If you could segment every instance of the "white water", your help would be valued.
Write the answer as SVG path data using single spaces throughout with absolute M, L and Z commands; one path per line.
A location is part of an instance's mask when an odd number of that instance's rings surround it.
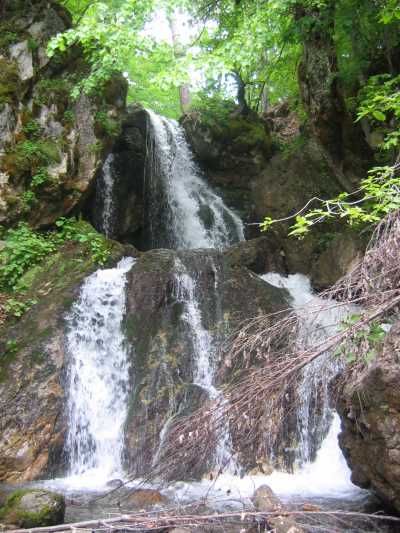
M 330 359 L 328 355 L 308 368 L 304 374 L 300 392 L 302 402 L 298 409 L 298 421 L 301 439 L 298 455 L 298 462 L 302 466 L 294 473 L 276 471 L 269 475 L 244 476 L 240 478 L 229 473 L 224 474 L 212 482 L 204 480 L 198 483 L 177 483 L 173 487 L 178 499 L 185 501 L 207 497 L 211 503 L 220 501 L 222 507 L 226 506 L 227 502 L 234 506 L 240 501 L 240 505 L 253 494 L 255 489 L 264 484 L 269 485 L 275 493 L 285 501 L 298 498 L 309 498 L 346 499 L 363 497 L 366 492 L 353 485 L 350 478 L 351 474 L 339 446 L 338 437 L 340 430 L 340 418 L 329 408 L 327 385 L 339 368 L 335 363 L 329 363 Z M 334 307 L 321 311 L 321 305 L 327 306 L 325 301 L 313 294 L 309 279 L 305 276 L 298 274 L 285 277 L 275 273 L 270 273 L 259 277 L 275 286 L 287 289 L 291 299 L 291 303 L 301 319 L 300 341 L 308 345 L 321 340 L 336 330 L 338 323 L 355 308 Z M 312 394 L 322 385 L 325 396 L 323 403 L 324 415 L 318 427 L 319 431 L 327 433 L 316 455 L 315 460 L 311 462 L 310 437 L 311 426 L 308 421 L 312 407 Z
M 322 439 L 327 432 L 332 421 L 333 412 L 329 405 L 329 384 L 341 368 L 339 362 L 327 352 L 305 368 L 299 388 L 299 394 L 300 402 L 296 408 L 297 422 L 300 439 L 300 445 L 296 451 L 296 459 L 299 464 L 312 460 L 315 454 L 315 438 Z M 298 343 L 305 347 L 315 346 L 337 331 L 338 326 L 350 313 L 355 311 L 355 306 L 341 306 L 332 301 L 324 300 L 313 293 L 309 279 L 305 276 L 300 274 L 291 275 L 287 277 L 274 273 L 269 273 L 260 277 L 265 281 L 277 287 L 287 289 L 291 299 L 291 304 L 300 319 L 300 330 L 298 334 Z M 316 408 L 316 401 L 322 414 L 317 421 L 313 420 L 312 416 Z M 337 451 L 341 454 L 338 446 Z
M 125 294 L 126 274 L 135 262 L 133 258 L 123 258 L 115 268 L 97 271 L 86 279 L 81 288 L 79 299 L 73 306 L 67 318 L 67 350 L 71 358 L 69 373 L 68 428 L 66 447 L 69 456 L 71 484 L 84 485 L 102 485 L 105 481 L 122 475 L 123 427 L 126 418 L 128 399 L 128 376 L 129 366 L 126 348 L 122 331 L 122 322 L 125 312 Z
M 297 473 L 291 474 L 284 472 L 276 471 L 269 475 L 245 476 L 241 478 L 227 474 L 220 475 L 214 482 L 206 481 L 195 483 L 187 483 L 179 482 L 172 486 L 177 499 L 183 502 L 201 498 L 207 497 L 211 503 L 220 501 L 221 507 L 226 506 L 227 502 L 236 505 L 242 506 L 246 499 L 252 496 L 256 488 L 265 484 L 269 485 L 275 493 L 285 501 L 299 498 L 304 499 L 352 499 L 364 497 L 366 492 L 353 485 L 350 479 L 350 471 L 340 451 L 337 438 L 340 428 L 340 421 L 338 415 L 334 415 L 332 424 L 329 432 L 318 452 L 315 462 L 305 464 Z
M 182 261 L 178 257 L 175 261 L 175 297 L 177 301 L 184 303 L 184 311 L 182 317 L 190 333 L 193 349 L 193 383 L 206 391 L 210 399 L 215 399 L 223 394 L 214 386 L 215 376 L 215 351 L 216 347 L 213 339 L 211 335 L 205 328 L 203 324 L 201 311 L 197 292 L 199 291 L 195 279 L 190 275 Z M 215 454 L 215 466 L 223 466 L 229 471 L 235 471 L 235 463 L 232 455 L 231 446 L 231 441 L 228 427 L 226 427 L 223 435 L 220 439 Z M 217 275 L 215 273 L 215 292 L 217 296 Z M 213 262 L 213 268 L 214 274 L 217 270 Z
M 164 118 L 147 109 L 150 120 L 152 131 L 155 141 L 152 167 L 157 169 L 154 173 L 153 168 L 150 174 L 162 174 L 156 178 L 161 180 L 161 185 L 169 212 L 164 223 L 168 224 L 168 231 L 174 249 L 210 248 L 222 249 L 237 241 L 244 240 L 244 233 L 243 224 L 239 217 L 230 209 L 226 206 L 221 198 L 213 192 L 200 175 L 200 171 L 193 159 L 192 153 L 186 140 L 183 128 L 175 121 Z M 154 175 L 149 179 L 156 179 Z
M 113 166 L 114 160 L 114 156 L 111 152 L 106 159 L 103 166 L 100 178 L 97 182 L 97 196 L 101 199 L 103 204 L 102 206 L 100 224 L 100 231 L 110 238 L 112 236 L 114 212 L 115 208 L 113 200 L 114 178 L 114 170 Z

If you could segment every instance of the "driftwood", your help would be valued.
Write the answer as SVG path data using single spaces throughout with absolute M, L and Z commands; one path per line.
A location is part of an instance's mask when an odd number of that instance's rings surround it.
M 46 527 L 11 530 L 15 533 L 50 533 L 71 531 L 76 532 L 87 530 L 91 532 L 98 531 L 104 532 L 109 531 L 162 531 L 178 527 L 195 527 L 207 525 L 222 526 L 228 522 L 246 525 L 253 524 L 265 524 L 270 518 L 291 517 L 297 520 L 309 518 L 321 518 L 360 519 L 371 524 L 378 522 L 400 523 L 400 517 L 396 517 L 387 515 L 362 513 L 346 511 L 285 511 L 279 510 L 270 512 L 257 512 L 249 511 L 226 513 L 219 513 L 204 515 L 176 515 L 159 513 L 155 514 L 150 513 L 122 514 L 114 517 Z M 325 528 L 318 527 L 319 531 Z

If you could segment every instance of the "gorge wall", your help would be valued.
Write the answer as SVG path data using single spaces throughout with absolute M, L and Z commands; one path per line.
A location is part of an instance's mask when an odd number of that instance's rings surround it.
M 147 181 L 151 138 L 149 114 L 139 105 L 125 107 L 125 84 L 117 76 L 99 96 L 72 99 L 69 90 L 86 68 L 79 48 L 66 57 L 47 58 L 44 47 L 52 35 L 70 26 L 68 14 L 55 2 L 29 2 L 30 10 L 21 16 L 22 2 L 6 2 L 6 16 L 0 23 L 0 223 L 7 227 L 26 220 L 33 228 L 47 228 L 63 215 L 81 214 L 102 232 L 104 204 L 102 177 L 109 168 L 114 178 L 112 230 L 105 241 L 112 254 L 106 266 L 113 266 L 125 254 L 138 258 L 128 275 L 126 310 L 123 327 L 129 349 L 130 375 L 125 464 L 134 475 L 143 475 L 159 458 L 163 430 L 172 416 L 189 414 L 206 398 L 204 388 L 195 383 L 193 334 L 187 319 L 190 291 L 182 286 L 182 268 L 194 280 L 204 327 L 215 345 L 223 342 L 245 318 L 287 308 L 287 292 L 263 283 L 256 275 L 271 271 L 289 274 L 298 272 L 309 275 L 318 290 L 331 286 L 364 250 L 365 242 L 356 233 L 334 223 L 299 242 L 287 238 L 287 224 L 262 237 L 255 225 L 266 215 L 279 219 L 295 213 L 313 196 L 328 198 L 355 185 L 363 175 L 370 156 L 366 148 L 352 152 L 347 144 L 341 161 L 334 158 L 316 129 L 300 125 L 297 117 L 281 104 L 263 118 L 231 116 L 221 125 L 195 113 L 185 115 L 181 121 L 192 149 L 212 187 L 245 222 L 247 241 L 239 242 L 222 251 L 153 250 L 149 237 Z M 66 246 L 27 274 L 30 297 L 39 302 L 17 322 L 10 321 L 1 326 L 0 395 L 0 481 L 20 482 L 66 473 L 68 466 L 66 451 L 67 420 L 65 411 L 68 364 L 65 317 L 78 296 L 83 279 L 96 269 L 84 243 Z M 339 405 L 343 426 L 341 444 L 351 466 L 355 483 L 375 489 L 383 499 L 399 509 L 398 458 L 396 380 L 399 348 L 394 327 L 390 344 L 370 368 L 347 388 Z M 231 442 L 246 472 L 269 459 L 240 446 L 240 431 Z M 276 464 L 284 464 L 285 449 L 297 439 L 294 430 L 275 452 Z M 219 388 L 232 379 L 228 372 L 219 384 L 220 356 L 215 351 L 212 371 Z M 173 477 L 200 476 L 213 467 L 212 460 L 196 472 L 174 471 Z M 367 399 L 361 411 L 357 401 L 359 394 Z M 202 218 L 211 224 L 208 210 Z M 366 459 L 376 457 L 375 465 Z M 162 202 L 157 195 L 151 201 Z

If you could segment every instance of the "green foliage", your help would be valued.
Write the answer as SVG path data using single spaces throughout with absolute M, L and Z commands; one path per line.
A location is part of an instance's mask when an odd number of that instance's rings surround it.
M 72 96 L 77 98 L 82 90 L 89 94 L 97 94 L 112 75 L 125 70 L 126 58 L 133 55 L 141 63 L 141 59 L 138 55 L 138 50 L 142 47 L 144 39 L 140 32 L 152 7 L 152 2 L 141 0 L 124 0 L 123 2 L 109 1 L 101 1 L 88 3 L 83 9 L 75 27 L 57 35 L 48 43 L 48 53 L 51 58 L 56 53 L 63 53 L 76 44 L 80 44 L 91 67 L 89 75 L 73 86 Z M 75 6 L 75 2 L 68 2 L 69 7 Z
M 55 251 L 55 242 L 46 235 L 32 231 L 26 223 L 20 223 L 16 229 L 11 229 L 4 232 L 2 237 L 5 242 L 5 247 L 0 253 L 0 290 L 13 290 L 17 285 L 19 278 L 31 267 L 38 263 L 49 254 Z
M 20 223 L 16 229 L 2 230 L 1 238 L 5 243 L 5 247 L 0 253 L 0 290 L 11 292 L 17 292 L 21 289 L 19 281 L 26 271 L 38 264 L 45 258 L 56 251 L 58 247 L 68 242 L 84 243 L 87 247 L 88 252 L 95 263 L 102 265 L 109 259 L 110 252 L 105 239 L 91 228 L 88 224 L 72 219 L 61 218 L 56 222 L 57 230 L 43 233 L 32 230 L 26 223 Z M 18 305 L 15 304 L 17 310 Z
M 353 314 L 341 323 L 340 330 L 349 332 L 349 337 L 346 342 L 339 346 L 333 354 L 337 357 L 343 357 L 348 364 L 360 362 L 368 364 L 376 358 L 378 351 L 382 348 L 383 342 L 388 330 L 387 328 L 388 324 L 383 324 L 377 321 L 369 322 L 362 326 L 362 322 L 364 318 L 362 314 Z M 354 333 L 351 327 L 361 325 L 361 327 L 358 327 Z
M 97 123 L 105 134 L 110 137 L 117 137 L 120 133 L 120 122 L 108 116 L 106 111 L 98 111 L 96 115 L 96 121 Z
M 37 138 L 41 136 L 42 134 L 42 128 L 40 124 L 37 120 L 31 120 L 23 127 L 23 131 L 28 137 Z
M 53 179 L 48 172 L 46 168 L 42 167 L 37 170 L 37 172 L 32 176 L 31 183 L 31 187 L 35 188 L 39 188 L 43 185 L 50 183 Z
M 44 78 L 39 80 L 35 86 L 34 102 L 40 105 L 47 105 L 50 103 L 60 103 L 68 100 L 72 87 L 70 79 L 58 78 Z
M 58 161 L 60 156 L 57 145 L 54 140 L 46 139 L 26 139 L 16 144 L 15 148 L 8 152 L 8 159 L 11 159 L 17 169 L 22 172 L 40 168 Z
M 110 256 L 110 252 L 104 237 L 98 233 L 90 229 L 90 226 L 75 219 L 60 218 L 55 224 L 59 231 L 54 235 L 55 241 L 61 244 L 67 241 L 72 241 L 82 243 L 87 243 L 91 254 L 92 260 L 99 265 L 104 265 Z
M 4 309 L 7 315 L 15 318 L 19 318 L 31 307 L 36 304 L 37 304 L 37 300 L 29 299 L 25 301 L 21 301 L 14 298 L 8 298 L 4 306 Z
M 34 204 L 36 203 L 37 199 L 36 195 L 32 190 L 28 190 L 23 193 L 22 198 L 22 208 L 24 212 L 26 212 L 30 211 Z

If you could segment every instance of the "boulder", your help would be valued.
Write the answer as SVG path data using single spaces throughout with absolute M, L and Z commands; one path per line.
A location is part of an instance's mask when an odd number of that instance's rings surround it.
M 216 388 L 235 379 L 251 365 L 262 364 L 255 353 L 250 359 L 239 358 L 231 365 L 227 364 L 219 348 L 244 319 L 287 308 L 287 293 L 264 282 L 244 267 L 232 267 L 222 253 L 211 250 L 175 251 L 171 250 L 154 250 L 142 254 L 128 275 L 126 330 L 127 341 L 131 349 L 132 387 L 126 431 L 128 467 L 133 476 L 143 476 L 157 463 L 162 464 L 162 453 L 168 440 L 168 428 L 173 420 L 191 413 L 209 397 L 210 391 L 194 382 L 198 363 L 197 343 L 201 343 L 203 352 L 207 350 Z M 246 470 L 253 468 L 264 454 L 259 449 L 265 442 L 254 443 L 252 450 L 242 444 L 247 436 L 245 426 L 232 431 L 232 444 Z M 212 457 L 200 464 L 194 459 L 190 467 L 179 462 L 170 477 L 177 480 L 199 477 L 214 467 Z M 275 451 L 277 462 L 283 452 L 283 448 Z
M 398 385 L 400 378 L 400 324 L 398 320 L 388 334 L 383 347 L 373 361 L 366 366 L 364 370 L 348 377 L 339 397 L 338 408 L 342 423 L 342 430 L 338 440 L 352 472 L 352 480 L 355 484 L 373 491 L 389 506 L 400 512 L 400 398 L 398 392 Z
M 304 533 L 304 529 L 300 528 L 296 523 L 294 519 L 285 515 L 285 508 L 283 504 L 268 485 L 261 485 L 254 493 L 252 499 L 254 505 L 257 511 L 267 513 L 277 513 L 282 512 L 282 515 L 267 517 L 266 519 L 269 527 L 276 533 Z
M 8 497 L 3 508 L 0 511 L 0 521 L 6 525 L 10 525 L 22 528 L 46 527 L 64 523 L 65 505 L 65 501 L 63 496 L 59 494 L 40 489 L 22 489 L 14 492 Z
M 133 506 L 134 508 L 145 509 L 153 507 L 156 505 L 162 505 L 168 503 L 168 498 L 161 493 L 157 490 L 151 489 L 138 489 L 123 498 L 123 506 Z

